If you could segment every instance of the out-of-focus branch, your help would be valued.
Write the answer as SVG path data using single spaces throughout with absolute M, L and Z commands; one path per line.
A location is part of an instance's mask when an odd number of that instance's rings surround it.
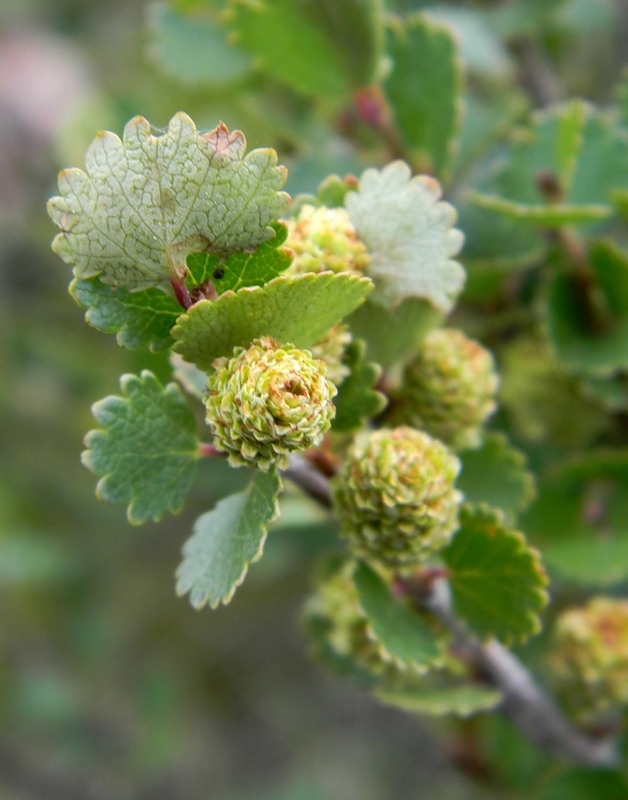
M 483 644 L 470 634 L 456 618 L 451 608 L 447 583 L 443 578 L 433 582 L 431 594 L 422 604 L 440 619 L 454 635 L 458 647 L 470 654 L 477 666 L 503 694 L 501 709 L 527 738 L 539 747 L 557 757 L 590 767 L 611 767 L 619 762 L 612 741 L 594 739 L 583 732 L 566 719 L 560 710 L 542 690 L 523 665 L 511 652 L 496 641 Z
M 618 765 L 618 757 L 612 741 L 592 738 L 571 723 L 539 686 L 520 661 L 508 650 L 496 641 L 483 644 L 470 634 L 451 610 L 447 580 L 440 578 L 434 580 L 429 594 L 416 598 L 419 603 L 434 614 L 454 635 L 457 647 L 468 653 L 478 668 L 503 695 L 501 710 L 528 739 L 539 747 L 559 758 L 586 766 L 606 768 Z M 290 457 L 290 465 L 284 474 L 310 496 L 327 508 L 331 505 L 329 482 L 308 460 L 297 454 Z
M 289 458 L 289 468 L 282 473 L 304 491 L 309 496 L 326 508 L 331 507 L 331 495 L 329 482 L 328 478 L 316 469 L 307 459 L 297 454 L 292 454 Z

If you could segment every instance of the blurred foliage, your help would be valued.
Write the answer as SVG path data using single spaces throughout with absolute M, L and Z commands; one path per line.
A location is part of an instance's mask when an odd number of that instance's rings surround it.
M 80 163 L 96 129 L 120 131 L 128 118 L 141 114 L 162 125 L 182 107 L 205 129 L 221 121 L 245 131 L 251 147 L 273 145 L 289 168 L 288 191 L 311 192 L 332 171 L 343 176 L 400 156 L 444 181 L 466 236 L 467 289 L 453 320 L 494 349 L 503 372 L 503 409 L 492 426 L 501 437 L 486 441 L 504 457 L 507 485 L 493 489 L 514 516 L 532 494 L 521 452 L 538 478 L 540 496 L 519 522 L 548 556 L 556 607 L 578 602 L 600 582 L 619 592 L 626 581 L 626 464 L 628 389 L 626 350 L 626 73 L 628 20 L 622 0 L 491 0 L 442 4 L 408 0 L 370 1 L 369 27 L 362 32 L 351 23 L 353 2 L 339 3 L 348 16 L 333 17 L 334 3 L 288 3 L 323 78 L 302 67 L 303 51 L 287 70 L 284 49 L 294 58 L 294 26 L 287 31 L 271 17 L 269 39 L 248 48 L 255 3 L 218 0 L 111 0 L 106 4 L 67 0 L 0 0 L 0 365 L 6 378 L 0 386 L 0 587 L 4 623 L 0 640 L 0 794 L 8 800 L 59 799 L 383 800 L 420 794 L 427 785 L 434 800 L 522 798 L 592 800 L 627 796 L 625 780 L 618 774 L 559 767 L 524 741 L 497 715 L 425 726 L 419 719 L 379 705 L 320 673 L 307 657 L 295 621 L 306 593 L 308 566 L 335 538 L 323 515 L 295 493 L 284 495 L 282 522 L 270 532 L 266 553 L 227 613 L 197 613 L 173 596 L 174 571 L 193 520 L 227 492 L 243 490 L 245 478 L 220 463 L 201 463 L 197 488 L 181 517 L 131 530 L 121 510 L 95 503 L 92 477 L 79 464 L 82 434 L 90 427 L 89 403 L 116 390 L 118 374 L 148 368 L 162 379 L 170 373 L 164 355 L 125 350 L 83 323 L 83 313 L 67 298 L 68 273 L 48 249 L 53 230 L 43 211 L 55 168 Z M 423 69 L 422 57 L 409 49 L 415 38 L 447 60 L 447 68 L 410 86 L 394 64 Z M 372 344 L 405 359 L 426 322 L 409 312 L 410 335 Z M 439 115 L 411 90 L 422 81 L 446 100 Z M 377 19 L 395 12 L 387 42 L 377 36 Z M 522 654 L 537 662 L 540 645 L 532 642 Z M 384 92 L 363 91 L 377 79 Z M 566 104 L 575 95 L 594 105 Z

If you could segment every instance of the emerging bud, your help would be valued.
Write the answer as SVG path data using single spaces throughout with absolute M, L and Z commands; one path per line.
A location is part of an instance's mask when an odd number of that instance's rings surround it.
M 263 337 L 255 341 L 247 348 L 235 348 L 233 358 L 217 359 L 216 371 L 210 375 L 205 403 L 207 410 L 206 420 L 213 434 L 215 448 L 228 454 L 231 466 L 255 466 L 267 472 L 274 464 L 280 469 L 287 468 L 287 453 L 317 446 L 330 426 L 336 411 L 332 401 L 337 388 L 326 378 L 326 364 L 313 358 L 310 352 Z
M 357 237 L 346 210 L 339 208 L 314 207 L 310 205 L 304 205 L 301 209 L 298 217 L 289 221 L 289 231 L 286 245 L 294 250 L 295 258 L 289 269 L 291 274 L 316 273 L 328 270 L 335 272 L 363 272 L 370 260 L 365 246 Z
M 341 472 L 334 480 L 333 493 L 335 507 L 341 521 L 341 530 L 356 553 L 381 564 L 396 568 L 415 565 L 448 543 L 457 526 L 457 513 L 462 496 L 453 485 L 460 468 L 459 460 L 449 452 L 444 445 L 427 434 L 407 427 L 391 430 L 381 430 L 359 434 L 349 451 Z
M 554 636 L 554 644 L 550 664 L 557 690 L 577 718 L 591 722 L 598 720 L 613 709 L 628 707 L 628 600 L 600 597 L 594 597 L 585 607 L 564 611 L 557 620 Z
M 398 403 L 394 421 L 422 429 L 454 448 L 462 449 L 479 445 L 482 424 L 496 408 L 495 396 L 498 388 L 498 379 L 492 354 L 478 343 L 468 338 L 460 331 L 453 329 L 438 329 L 429 334 L 424 341 L 418 354 L 406 367 L 402 386 L 397 399 Z
M 353 338 L 346 324 L 340 324 L 331 328 L 323 338 L 310 347 L 312 356 L 325 362 L 327 369 L 327 378 L 338 387 L 350 373 L 350 368 L 342 361 L 345 350 Z

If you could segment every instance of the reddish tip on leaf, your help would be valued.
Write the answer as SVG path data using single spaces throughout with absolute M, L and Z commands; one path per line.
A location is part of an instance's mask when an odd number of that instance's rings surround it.
M 213 130 L 203 135 L 213 150 L 217 153 L 221 153 L 228 152 L 235 143 L 245 145 L 246 141 L 244 135 L 241 130 L 235 130 L 231 133 L 228 128 L 223 122 L 219 122 L 218 126 Z

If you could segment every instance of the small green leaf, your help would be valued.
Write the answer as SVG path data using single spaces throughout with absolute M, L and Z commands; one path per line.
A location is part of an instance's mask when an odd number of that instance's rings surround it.
M 201 13 L 184 13 L 161 3 L 155 3 L 149 7 L 149 21 L 152 38 L 150 52 L 157 64 L 169 75 L 185 84 L 196 85 L 221 86 L 239 80 L 250 71 L 252 58 L 246 53 L 233 47 L 226 39 L 227 31 L 217 18 L 218 14 L 210 15 L 206 6 Z
M 62 231 L 53 241 L 53 250 L 66 262 L 74 265 L 75 276 L 84 280 L 97 276 L 106 284 L 131 290 L 147 289 L 185 276 L 187 253 L 203 250 L 223 256 L 256 247 L 274 235 L 271 226 L 286 209 L 289 197 L 281 191 L 287 171 L 277 165 L 277 155 L 272 149 L 256 149 L 245 155 L 246 141 L 241 131 L 231 132 L 222 124 L 209 133 L 200 134 L 190 118 L 181 111 L 172 118 L 166 132 L 155 136 L 148 121 L 138 116 L 127 124 L 122 142 L 114 133 L 101 132 L 86 153 L 86 172 L 79 169 L 63 170 L 58 178 L 61 195 L 49 200 L 48 213 Z
M 259 336 L 269 336 L 281 342 L 303 347 L 316 343 L 326 332 L 360 304 L 371 289 L 373 284 L 367 279 L 353 274 L 318 273 L 293 277 L 279 276 L 262 287 L 248 287 L 236 292 L 227 292 L 213 302 L 201 301 L 190 308 L 186 315 L 181 316 L 173 332 L 176 341 L 175 350 L 202 370 L 210 370 L 215 359 L 220 356 L 231 356 L 235 346 L 247 346 Z
M 381 368 L 378 364 L 365 362 L 365 345 L 363 341 L 355 340 L 347 347 L 343 361 L 348 365 L 351 371 L 349 375 L 341 384 L 334 402 L 336 409 L 336 415 L 332 424 L 333 429 L 337 431 L 348 431 L 359 428 L 365 418 L 373 417 L 383 410 L 387 401 L 383 394 L 373 389 L 381 374 Z
M 213 510 L 202 515 L 196 522 L 193 535 L 185 544 L 183 550 L 184 558 L 177 571 L 176 593 L 180 596 L 189 592 L 191 605 L 197 610 L 208 604 L 212 608 L 229 603 L 238 587 L 242 584 L 250 564 L 261 558 L 269 524 L 278 516 L 278 498 L 281 488 L 281 480 L 275 472 L 263 473 L 258 471 L 245 490 L 221 500 Z
M 451 258 L 462 248 L 463 236 L 455 227 L 456 213 L 452 206 L 439 200 L 442 191 L 434 179 L 424 176 L 412 177 L 408 164 L 396 160 L 381 170 L 369 169 L 361 177 L 358 190 L 347 195 L 346 207 L 357 234 L 366 246 L 371 260 L 367 272 L 377 285 L 371 300 L 390 309 L 408 297 L 420 297 L 428 300 L 439 310 L 445 313 L 449 311 L 464 282 L 465 274 L 460 264 Z
M 370 84 L 379 65 L 383 43 L 382 6 L 381 0 L 302 0 L 296 4 L 293 0 L 230 0 L 230 20 L 236 42 L 255 56 L 261 68 L 278 80 L 307 95 L 332 97 L 347 94 L 352 88 Z
M 236 291 L 241 288 L 252 286 L 262 286 L 285 271 L 293 260 L 293 250 L 279 247 L 287 238 L 287 226 L 281 222 L 272 226 L 275 232 L 274 238 L 262 244 L 252 252 L 241 252 L 233 253 L 225 259 L 206 253 L 194 253 L 187 256 L 187 265 L 198 285 L 210 280 L 219 295 L 229 290 Z
M 442 656 L 442 648 L 438 636 L 423 620 L 417 611 L 413 610 L 399 598 L 394 597 L 390 590 L 377 573 L 365 564 L 359 562 L 353 575 L 358 592 L 361 607 L 367 618 L 373 633 L 386 652 L 401 666 L 411 666 L 418 669 L 424 669 L 440 660 Z
M 597 376 L 610 376 L 622 369 L 628 368 L 628 254 L 621 251 L 609 241 L 600 240 L 592 244 L 589 250 L 590 279 L 585 286 L 577 275 L 564 272 L 555 274 L 549 281 L 544 306 L 544 315 L 550 342 L 559 360 L 569 369 Z
M 506 643 L 525 640 L 540 630 L 539 612 L 547 605 L 548 596 L 545 590 L 547 579 L 536 551 L 527 545 L 524 535 L 507 527 L 500 513 L 485 506 L 464 506 L 460 516 L 461 526 L 450 545 L 441 553 L 448 569 L 455 611 L 477 635 L 484 639 L 495 637 Z
M 462 83 L 462 72 L 453 36 L 447 28 L 424 15 L 415 15 L 404 19 L 394 18 L 391 22 L 388 48 L 393 67 L 384 82 L 384 91 L 390 103 L 395 120 L 403 138 L 410 148 L 417 151 L 426 168 L 442 176 L 446 174 L 452 159 L 456 138 L 460 125 L 462 108 L 460 98 Z
M 491 187 L 473 195 L 472 200 L 481 206 L 509 217 L 550 227 L 572 224 L 594 223 L 612 216 L 614 212 L 611 201 L 612 190 L 626 188 L 628 182 L 628 140 L 592 107 L 581 101 L 573 101 L 535 115 L 531 128 L 519 132 L 504 166 L 492 180 Z
M 70 285 L 69 292 L 80 307 L 86 310 L 85 318 L 87 323 L 103 333 L 115 333 L 119 345 L 130 349 L 147 347 L 154 351 L 164 350 L 172 346 L 173 342 L 170 332 L 181 312 L 181 308 L 171 296 L 156 288 L 147 289 L 137 292 L 130 292 L 122 288 L 115 288 L 105 285 L 97 277 L 86 280 L 75 278 Z
M 462 464 L 462 470 L 457 481 L 457 486 L 463 493 L 467 502 L 474 504 L 484 503 L 502 510 L 511 522 L 528 506 L 535 496 L 535 483 L 534 476 L 526 467 L 526 460 L 524 454 L 512 446 L 503 434 L 485 434 L 482 444 L 478 449 L 464 451 L 458 454 Z
M 539 497 L 522 521 L 534 542 L 542 547 L 544 560 L 550 569 L 565 578 L 591 585 L 608 585 L 628 579 L 628 450 L 619 450 L 593 452 L 571 460 L 545 477 L 540 483 Z
M 315 204 L 329 208 L 344 208 L 346 197 L 351 191 L 354 191 L 357 185 L 357 179 L 352 176 L 346 176 L 343 180 L 337 175 L 329 175 L 319 186 L 315 198 L 313 198 Z
M 110 396 L 96 403 L 92 408 L 94 416 L 103 429 L 91 430 L 85 438 L 86 449 L 82 457 L 83 464 L 100 477 L 97 487 L 97 494 L 100 499 L 114 503 L 128 505 L 128 519 L 133 524 L 140 524 L 151 519 L 157 521 L 167 512 L 176 513 L 180 511 L 192 486 L 198 455 L 198 443 L 194 419 L 177 384 L 171 383 L 163 387 L 151 372 L 143 371 L 140 376 L 124 375 L 121 379 L 122 396 Z
M 388 688 L 384 685 L 371 693 L 383 703 L 397 707 L 405 711 L 435 716 L 442 716 L 450 714 L 465 718 L 479 712 L 491 710 L 503 699 L 498 690 L 453 678 L 446 680 L 433 679 L 434 675 L 438 676 L 438 671 L 422 678 L 420 683 L 400 688 Z

